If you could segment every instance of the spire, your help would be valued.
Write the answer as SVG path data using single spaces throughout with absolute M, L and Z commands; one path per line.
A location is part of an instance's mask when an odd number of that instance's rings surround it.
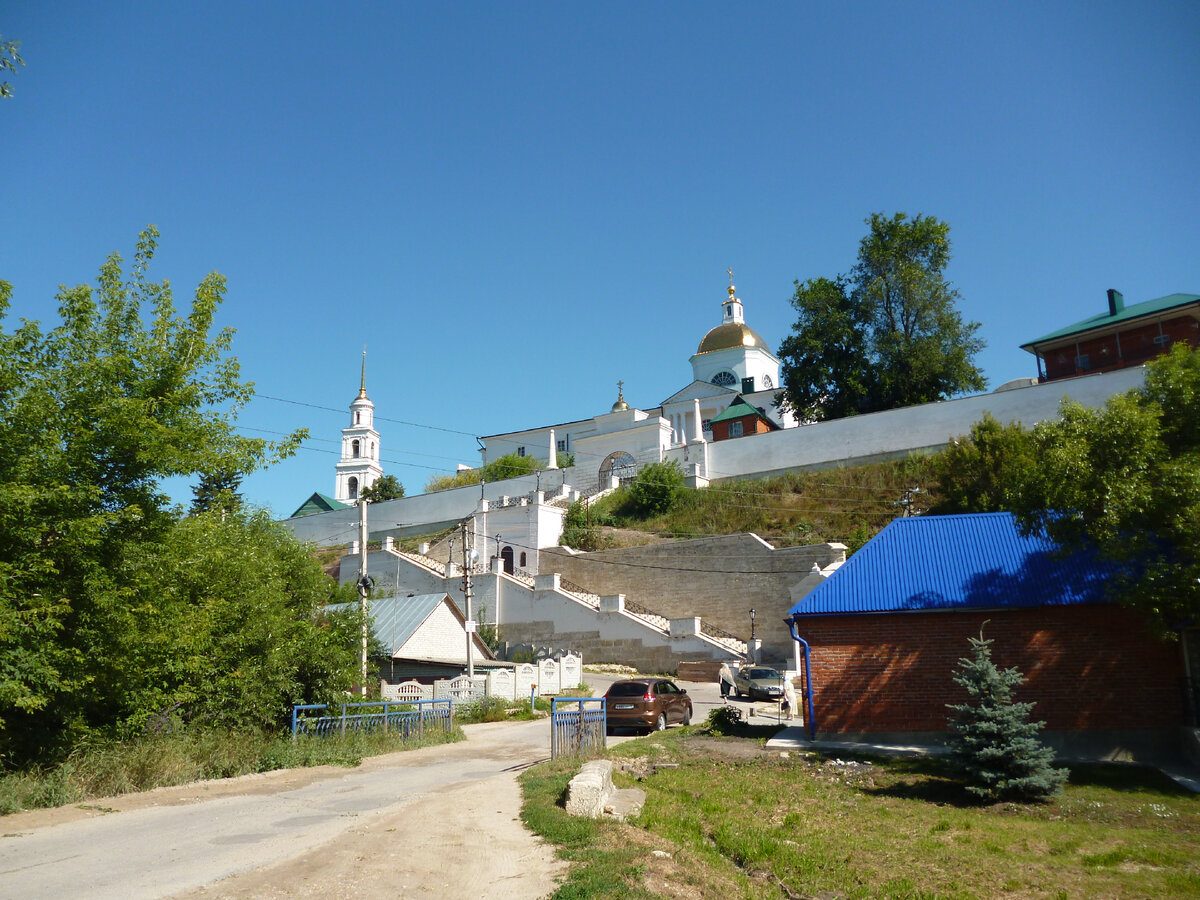
M 624 399 L 623 394 L 623 381 L 617 381 L 619 392 L 617 401 L 612 406 L 611 411 L 614 412 L 628 410 L 629 406 Z
M 364 345 L 362 357 L 361 380 L 360 384 L 359 399 L 367 399 L 365 384 L 366 345 Z

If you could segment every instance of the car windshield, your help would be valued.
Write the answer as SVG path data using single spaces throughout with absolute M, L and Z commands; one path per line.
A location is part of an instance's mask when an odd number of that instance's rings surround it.
M 641 682 L 624 682 L 611 685 L 606 696 L 640 696 L 648 691 L 648 687 L 647 683 Z
M 751 670 L 748 677 L 753 680 L 770 679 L 779 680 L 780 676 L 778 672 L 772 669 L 766 668 L 757 668 Z

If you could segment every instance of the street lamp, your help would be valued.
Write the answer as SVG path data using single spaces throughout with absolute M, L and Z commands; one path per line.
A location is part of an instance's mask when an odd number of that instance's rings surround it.
M 756 612 L 754 608 L 751 608 L 749 612 L 750 616 L 751 624 L 751 642 L 753 642 L 755 637 L 755 622 Z

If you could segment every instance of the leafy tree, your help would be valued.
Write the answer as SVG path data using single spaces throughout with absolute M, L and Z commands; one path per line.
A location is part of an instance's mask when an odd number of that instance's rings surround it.
M 523 456 L 513 453 L 501 457 L 479 468 L 462 470 L 450 476 L 433 476 L 426 484 L 426 491 L 432 492 L 486 482 L 491 483 L 535 473 L 545 468 L 544 462 L 533 456 Z M 574 455 L 558 451 L 556 459 L 557 465 L 562 468 L 574 465 Z
M 563 531 L 560 540 L 561 544 L 578 550 L 593 551 L 601 548 L 601 533 L 597 523 L 590 519 L 587 501 L 578 499 L 569 505 L 564 516 Z
M 1039 740 L 1038 734 L 1044 723 L 1026 721 L 1035 703 L 1014 701 L 1012 691 L 1026 680 L 1016 668 L 999 670 L 991 658 L 991 640 L 970 638 L 973 652 L 970 657 L 959 659 L 953 680 L 968 692 L 968 703 L 947 706 L 955 714 L 950 721 L 954 732 L 950 746 L 956 759 L 968 776 L 967 792 L 986 800 L 1042 800 L 1058 792 L 1067 777 L 1067 770 L 1052 767 L 1054 752 Z
M 22 67 L 25 63 L 19 53 L 20 42 L 12 40 L 5 41 L 0 35 L 0 73 L 16 72 L 18 64 Z M 0 98 L 12 98 L 13 90 L 9 82 L 0 82 Z
M 148 586 L 130 560 L 143 558 L 175 533 L 183 511 L 171 505 L 160 484 L 164 478 L 245 474 L 295 450 L 303 430 L 276 444 L 236 434 L 233 419 L 252 394 L 251 386 L 241 381 L 236 357 L 230 356 L 231 330 L 212 331 L 215 314 L 225 292 L 225 280 L 215 272 L 199 284 L 186 316 L 177 315 L 170 285 L 147 280 L 158 234 L 152 227 L 142 234 L 128 275 L 116 253 L 103 264 L 97 285 L 61 289 L 58 300 L 61 324 L 45 333 L 37 322 L 23 321 L 15 331 L 0 330 L 0 760 L 19 762 L 30 754 L 47 754 L 95 731 L 110 732 L 131 714 L 120 685 L 138 668 L 131 656 L 163 636 L 146 632 L 142 612 L 157 603 L 157 589 Z M 11 286 L 0 281 L 0 326 L 11 302 Z
M 629 487 L 629 504 L 632 512 L 636 515 L 644 517 L 663 514 L 671 509 L 685 489 L 685 476 L 675 459 L 647 464 L 640 469 Z
M 866 307 L 850 297 L 848 281 L 842 275 L 833 280 L 821 277 L 801 284 L 797 281 L 792 304 L 800 316 L 778 351 L 780 358 L 786 361 L 783 371 L 783 386 L 789 406 L 804 420 L 839 418 L 865 411 L 869 404 L 873 372 L 868 360 Z
M 384 474 L 374 482 L 362 490 L 361 497 L 369 502 L 379 502 L 403 498 L 405 494 L 405 489 L 394 474 Z
M 950 258 L 949 225 L 933 217 L 873 214 L 866 221 L 871 231 L 860 242 L 857 262 L 848 278 L 815 279 L 798 286 L 793 302 L 801 316 L 780 349 L 785 403 L 804 417 L 828 418 L 930 402 L 986 387 L 986 380 L 972 360 L 985 344 L 975 336 L 980 324 L 964 321 L 955 306 L 959 295 L 943 275 Z
M 1013 509 L 1022 483 L 1030 476 L 1038 464 L 1032 434 L 1017 423 L 1004 425 L 987 413 L 983 418 L 972 426 L 969 437 L 960 438 L 936 458 L 935 463 L 940 500 L 932 512 L 939 514 L 992 512 Z
M 1065 401 L 1058 420 L 1039 424 L 1031 433 L 1037 463 L 1021 481 L 1016 510 L 1024 528 L 1030 531 L 1044 530 L 1067 551 L 1090 549 L 1114 565 L 1115 572 L 1106 584 L 1113 598 L 1146 613 L 1157 630 L 1169 636 L 1200 614 L 1200 353 L 1182 344 L 1147 365 L 1145 387 L 1109 399 L 1101 410 L 1090 409 Z

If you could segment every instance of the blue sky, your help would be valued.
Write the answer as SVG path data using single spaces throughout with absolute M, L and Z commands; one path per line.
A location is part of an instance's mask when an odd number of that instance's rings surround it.
M 1177 291 L 1200 293 L 1200 3 L 744 3 L 96 3 L 11 0 L 0 12 L 0 35 L 20 40 L 27 65 L 9 78 L 17 97 L 0 103 L 0 170 L 5 216 L 0 275 L 16 286 L 11 318 L 54 320 L 57 285 L 91 281 L 108 252 L 131 257 L 138 232 L 152 222 L 163 232 L 152 276 L 171 280 L 181 300 L 213 269 L 230 280 L 219 322 L 237 329 L 234 351 L 261 395 L 309 405 L 256 398 L 239 421 L 256 437 L 308 426 L 314 438 L 294 457 L 244 482 L 246 497 L 285 516 L 315 489 L 332 494 L 338 432 L 348 421 L 364 343 L 386 467 L 415 494 L 432 474 L 479 461 L 473 437 L 607 412 L 621 378 L 630 404 L 650 408 L 690 381 L 689 355 L 719 317 L 730 265 L 750 324 L 776 348 L 791 327 L 793 281 L 848 271 L 871 212 L 929 214 L 949 222 L 955 252 L 948 272 L 988 348 L 977 358 L 993 386 L 1037 371 L 1019 343 L 1106 309 L 1104 290 L 1117 287 L 1131 304 Z

